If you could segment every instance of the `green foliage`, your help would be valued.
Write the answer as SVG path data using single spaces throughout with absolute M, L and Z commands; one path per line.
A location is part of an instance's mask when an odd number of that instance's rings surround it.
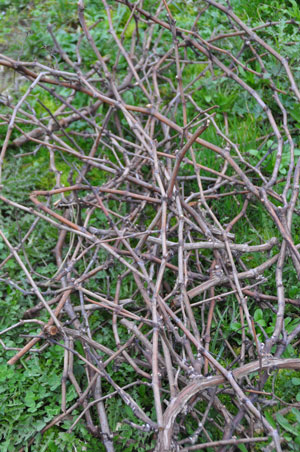
M 59 369 L 61 365 L 62 354 L 60 348 L 52 347 L 46 354 L 45 358 L 53 371 L 44 373 L 40 361 L 35 354 L 31 359 L 22 360 L 17 371 L 12 367 L 5 364 L 5 359 L 1 357 L 0 366 L 0 382 L 1 386 L 0 399 L 0 435 L 2 447 L 1 451 L 15 451 L 17 446 L 23 445 L 31 436 L 39 431 L 56 415 L 60 413 L 60 386 Z M 6 354 L 11 355 L 11 352 Z

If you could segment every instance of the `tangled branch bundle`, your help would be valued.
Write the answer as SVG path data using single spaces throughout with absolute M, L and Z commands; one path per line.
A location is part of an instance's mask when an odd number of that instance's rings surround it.
M 7 125 L 1 153 L 2 183 L 1 208 L 31 217 L 31 225 L 13 244 L 2 230 L 0 234 L 8 254 L 0 265 L 4 273 L 8 260 L 15 259 L 26 278 L 23 285 L 7 276 L 5 284 L 18 288 L 35 301 L 18 322 L 0 333 L 4 349 L 6 332 L 22 328 L 33 337 L 10 355 L 9 364 L 17 364 L 22 357 L 56 344 L 64 349 L 62 376 L 62 413 L 45 426 L 42 433 L 68 416 L 73 418 L 70 431 L 84 418 L 89 430 L 110 452 L 116 449 L 125 422 L 145 438 L 145 450 L 167 451 L 212 450 L 224 451 L 239 444 L 254 445 L 260 442 L 265 451 L 282 450 L 283 435 L 264 412 L 271 402 L 281 408 L 274 389 L 278 369 L 300 369 L 300 358 L 283 356 L 288 346 L 296 343 L 300 330 L 300 322 L 287 329 L 287 317 L 297 318 L 299 294 L 290 295 L 286 271 L 298 279 L 300 274 L 298 193 L 300 169 L 297 130 L 288 108 L 300 101 L 300 93 L 288 60 L 264 39 L 268 31 L 277 24 L 268 22 L 252 28 L 235 15 L 231 7 L 211 0 L 185 5 L 195 13 L 195 21 L 188 29 L 178 24 L 172 2 L 138 2 L 102 0 L 100 20 L 90 25 L 83 0 L 78 1 L 78 22 L 81 26 L 76 46 L 76 59 L 71 58 L 56 38 L 54 29 L 49 26 L 55 57 L 50 64 L 20 61 L 1 54 L 0 64 L 21 76 L 23 89 L 18 99 L 2 96 L 5 110 L 0 119 Z M 32 152 L 33 160 L 41 153 L 48 156 L 51 174 L 45 187 L 32 191 L 29 199 L 19 202 L 5 190 L 5 161 L 14 158 L 22 159 Z M 56 238 L 54 253 L 55 269 L 50 277 L 41 276 L 26 258 L 26 246 L 33 246 L 39 225 L 48 223 Z M 249 114 L 252 128 L 257 128 L 256 141 L 247 142 L 247 132 L 230 113 L 235 109 L 237 119 Z M 111 425 L 107 411 L 112 399 L 120 406 L 117 428 Z M 224 24 L 209 35 L 205 30 L 205 21 L 212 21 L 217 11 Z M 126 18 L 121 33 L 115 22 L 115 10 L 122 7 Z M 76 389 L 77 400 L 70 405 L 66 396 L 70 384 Z M 54 108 L 48 107 L 39 96 L 43 89 L 53 100 Z M 101 39 L 109 43 L 112 52 L 103 55 Z M 100 26 L 107 29 L 101 38 L 95 31 Z M 128 376 L 128 384 L 123 385 L 123 372 Z M 293 19 L 288 26 L 300 28 Z M 261 218 L 267 219 L 263 229 Z

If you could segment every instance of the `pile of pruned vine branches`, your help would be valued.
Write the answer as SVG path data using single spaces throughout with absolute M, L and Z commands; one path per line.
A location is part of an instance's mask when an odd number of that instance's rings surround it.
M 300 369 L 300 359 L 281 357 L 288 345 L 296 343 L 300 332 L 300 322 L 287 332 L 285 326 L 286 312 L 297 312 L 299 297 L 288 298 L 284 273 L 287 265 L 300 277 L 300 258 L 297 233 L 300 160 L 296 158 L 297 134 L 288 110 L 289 101 L 299 102 L 300 95 L 289 61 L 263 39 L 263 32 L 277 24 L 269 22 L 253 28 L 235 15 L 229 3 L 207 0 L 200 2 L 193 26 L 186 29 L 177 25 L 171 3 L 164 0 L 145 6 L 140 2 L 101 0 L 112 52 L 103 56 L 101 46 L 93 37 L 99 23 L 87 24 L 84 0 L 78 0 L 78 24 L 80 32 L 76 48 L 76 59 L 72 59 L 59 43 L 51 26 L 47 28 L 53 40 L 54 64 L 16 60 L 1 54 L 0 65 L 13 71 L 22 81 L 23 90 L 18 99 L 2 96 L 5 112 L 0 115 L 2 123 L 7 125 L 1 153 L 1 169 L 9 158 L 47 151 L 54 183 L 50 189 L 33 191 L 27 201 L 21 204 L 11 197 L 0 195 L 1 204 L 32 218 L 30 229 L 22 231 L 19 243 L 13 243 L 0 231 L 8 255 L 1 264 L 3 271 L 9 259 L 14 259 L 23 271 L 36 302 L 11 329 L 26 328 L 27 335 L 40 328 L 9 361 L 12 366 L 23 356 L 56 344 L 64 348 L 64 366 L 62 370 L 62 412 L 43 429 L 42 433 L 68 416 L 73 418 L 71 429 L 82 419 L 108 452 L 114 451 L 118 431 L 114 431 L 107 418 L 106 403 L 110 398 L 120 399 L 127 409 L 119 411 L 118 425 L 125 422 L 142 434 L 146 432 L 156 451 L 187 450 L 236 450 L 237 444 L 252 448 L 258 443 L 263 451 L 281 450 L 284 439 L 276 425 L 263 413 L 273 402 L 278 409 L 293 401 L 280 402 L 270 385 L 279 369 Z M 258 122 L 264 125 L 265 134 L 257 137 L 257 154 L 245 152 L 245 143 L 237 141 L 226 111 L 219 105 L 201 103 L 201 90 L 211 82 L 218 89 L 223 86 L 236 87 L 244 101 L 255 105 Z M 24 257 L 24 247 L 32 238 L 36 228 L 46 223 L 56 230 L 57 242 L 54 251 L 56 271 L 46 279 L 32 269 Z M 215 11 L 222 15 L 226 31 L 205 34 L 203 23 Z M 267 216 L 275 232 L 269 239 L 256 227 L 254 207 Z M 115 29 L 113 11 L 118 4 L 127 9 L 127 20 L 121 33 Z M 57 107 L 52 110 L 41 102 L 30 104 L 37 88 L 45 90 Z M 252 317 L 256 308 L 273 313 L 274 322 L 268 326 Z M 119 371 L 125 363 L 132 369 L 133 378 L 125 386 L 119 384 Z M 78 399 L 70 405 L 65 398 L 67 385 L 74 385 Z M 56 161 L 63 161 L 68 167 L 68 184 L 64 183 Z M 252 243 L 239 232 L 249 223 L 256 238 Z M 225 331 L 222 315 L 232 316 L 235 329 Z M 87 66 L 80 51 L 88 46 L 94 62 Z M 2 346 L 9 350 L 5 343 L 7 329 L 1 332 Z M 264 164 L 271 154 L 272 168 L 267 171 Z M 285 174 L 280 171 L 283 160 L 287 162 Z M 269 71 L 271 64 L 277 66 L 277 74 Z M 17 286 L 18 281 L 8 279 L 8 284 Z M 291 18 L 290 27 L 300 27 Z

